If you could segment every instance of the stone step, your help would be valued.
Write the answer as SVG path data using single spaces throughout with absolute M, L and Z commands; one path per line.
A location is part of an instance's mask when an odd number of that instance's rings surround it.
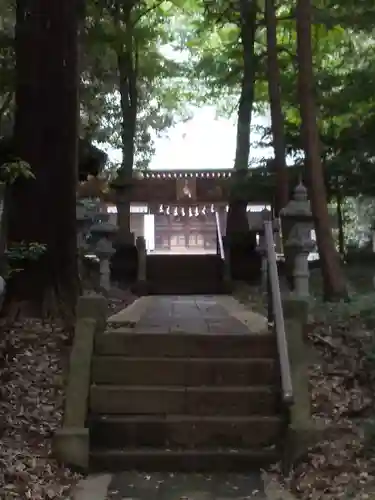
M 277 413 L 278 393 L 269 386 L 243 387 L 184 387 L 150 386 L 130 386 L 92 385 L 90 392 L 90 413 L 105 414 L 150 415 L 173 414 L 200 415 L 245 416 L 254 414 L 263 415 L 273 415 Z
M 92 450 L 90 454 L 90 468 L 93 472 L 139 470 L 146 472 L 228 472 L 238 472 L 265 467 L 277 462 L 281 457 L 277 449 L 246 449 L 240 450 L 224 448 L 199 449 L 182 450 L 137 448 L 139 449 L 115 450 Z
M 241 358 L 154 358 L 132 358 L 121 356 L 94 356 L 92 364 L 91 379 L 94 383 L 101 384 L 136 385 L 216 386 L 242 386 L 271 385 L 277 381 L 276 361 L 272 359 L 257 358 L 253 359 Z
M 159 280 L 154 278 L 148 279 L 148 293 L 154 295 L 218 295 L 227 293 L 227 290 L 224 286 L 222 280 L 208 278 L 203 281 L 198 281 L 192 277 L 184 281 L 176 279 L 169 282 L 161 279 Z
M 215 446 L 220 447 L 230 447 L 242 449 L 252 447 L 265 447 L 280 441 L 283 429 L 283 423 L 281 418 L 277 416 L 227 417 L 214 416 L 210 417 L 203 417 L 180 415 L 158 416 L 107 416 L 94 416 L 90 418 L 89 423 L 91 444 L 96 448 L 134 448 L 141 447 L 170 448 L 183 447 L 190 448 Z
M 224 293 L 224 287 L 222 286 L 223 274 L 223 263 L 219 256 L 215 255 L 149 255 L 147 258 L 147 278 L 150 288 L 150 293 L 155 294 L 176 294 L 180 295 L 193 294 L 215 294 Z
M 166 255 L 156 254 L 149 254 L 147 257 L 147 271 L 151 274 L 166 278 L 172 270 L 180 276 L 188 276 L 190 271 L 198 270 L 208 274 L 208 273 L 213 274 L 218 271 L 221 271 L 223 263 L 221 257 L 216 254 L 170 254 Z
M 124 355 L 130 357 L 192 357 L 215 358 L 276 358 L 277 351 L 275 334 L 271 333 L 250 334 L 246 333 L 196 333 L 154 333 L 138 332 L 126 328 L 113 330 L 97 335 L 95 345 L 96 354 L 109 355 Z

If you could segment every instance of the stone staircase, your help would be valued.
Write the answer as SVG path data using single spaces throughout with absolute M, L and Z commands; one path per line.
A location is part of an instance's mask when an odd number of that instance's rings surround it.
M 151 294 L 216 294 L 223 293 L 224 289 L 223 282 L 224 264 L 219 255 L 213 254 L 168 255 L 154 254 L 148 254 L 146 264 L 146 274 Z
M 62 427 L 56 431 L 53 442 L 55 457 L 71 466 L 99 471 L 110 470 L 225 472 L 258 469 L 281 460 L 286 471 L 320 436 L 311 418 L 308 364 L 309 355 L 304 340 L 309 303 L 304 296 L 281 297 L 273 239 L 273 222 L 265 219 L 264 236 L 267 250 L 269 283 L 268 306 L 269 319 L 241 305 L 235 298 L 228 295 L 214 295 L 214 289 L 224 280 L 217 271 L 216 265 L 221 259 L 214 256 L 149 256 L 147 279 L 154 283 L 153 295 L 140 298 L 130 306 L 107 319 L 108 303 L 104 297 L 96 294 L 80 297 L 77 306 L 77 320 L 71 353 Z M 202 288 L 192 296 L 180 296 L 198 281 Z M 138 272 L 139 281 L 145 280 L 145 258 Z M 188 258 L 192 266 L 184 265 Z
M 150 327 L 148 332 L 136 332 L 129 329 L 109 329 L 103 334 L 97 334 L 91 370 L 91 383 L 89 403 L 88 426 L 90 430 L 90 467 L 94 470 L 116 470 L 137 469 L 147 471 L 165 471 L 246 470 L 275 462 L 279 456 L 278 444 L 285 429 L 280 410 L 280 385 L 276 357 L 276 339 L 273 333 L 254 334 L 246 333 L 168 333 Z

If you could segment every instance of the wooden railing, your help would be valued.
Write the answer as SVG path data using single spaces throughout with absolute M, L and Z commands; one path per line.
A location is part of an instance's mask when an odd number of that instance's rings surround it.
M 264 238 L 266 250 L 267 266 L 268 298 L 268 320 L 271 327 L 275 330 L 276 334 L 281 376 L 282 396 L 283 402 L 288 406 L 293 404 L 294 399 L 291 372 L 288 352 L 288 348 L 285 327 L 284 316 L 281 297 L 280 284 L 277 265 L 275 248 L 273 230 L 273 224 L 272 220 L 264 220 Z
M 219 249 L 219 253 L 222 260 L 225 260 L 224 246 L 223 241 L 219 214 L 216 210 L 215 215 L 216 224 L 218 243 Z

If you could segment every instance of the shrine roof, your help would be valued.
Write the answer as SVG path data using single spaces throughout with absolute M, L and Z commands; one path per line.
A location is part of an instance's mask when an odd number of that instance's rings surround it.
M 205 170 L 148 170 L 142 173 L 142 177 L 146 179 L 166 179 L 189 178 L 231 178 L 232 169 L 227 169 Z

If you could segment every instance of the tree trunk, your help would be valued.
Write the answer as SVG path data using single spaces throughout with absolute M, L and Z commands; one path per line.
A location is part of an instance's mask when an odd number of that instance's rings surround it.
M 280 210 L 286 206 L 289 200 L 288 173 L 287 174 L 284 122 L 281 99 L 281 83 L 280 72 L 278 62 L 277 35 L 277 20 L 276 15 L 275 0 L 265 0 L 265 16 L 267 31 L 267 59 L 268 87 L 271 115 L 271 125 L 273 141 L 274 155 L 274 164 L 277 181 L 275 203 L 275 214 L 278 218 Z
M 234 183 L 240 185 L 247 172 L 249 163 L 251 121 L 254 96 L 255 64 L 255 56 L 254 49 L 256 26 L 257 2 L 244 0 L 240 0 L 240 10 L 241 22 L 240 29 L 243 54 L 243 72 L 241 92 L 238 111 L 236 148 L 233 177 Z M 236 186 L 234 186 L 234 191 L 231 197 L 227 219 L 227 227 L 226 234 L 229 236 L 235 233 L 248 232 L 249 228 L 246 212 L 247 200 L 242 199 L 236 193 Z
M 338 242 L 339 252 L 342 257 L 344 256 L 345 252 L 345 235 L 343 215 L 343 208 L 342 206 L 343 202 L 343 198 L 341 193 L 339 187 L 337 188 L 336 201 L 337 222 L 338 226 Z
M 33 312 L 41 314 L 47 305 L 46 300 L 54 297 L 66 316 L 73 319 L 77 299 L 78 289 L 76 234 L 76 196 L 79 112 L 78 85 L 78 43 L 79 0 L 53 0 L 18 0 L 17 5 L 16 36 L 16 95 L 15 136 L 17 156 L 29 163 L 35 176 L 34 180 L 19 180 L 12 188 L 12 202 L 9 207 L 8 243 L 25 241 L 45 244 L 48 250 L 36 263 L 28 262 L 24 271 L 17 273 L 9 288 L 10 298 L 32 305 Z
M 324 179 L 320 148 L 321 148 L 316 118 L 316 111 L 314 99 L 314 83 L 311 34 L 312 12 L 311 0 L 298 0 L 296 9 L 297 31 L 298 76 L 300 109 L 302 123 L 301 130 L 304 143 L 305 160 L 309 182 L 309 193 L 314 221 L 323 278 L 324 290 L 324 296 L 326 300 L 335 300 L 347 297 L 347 291 L 345 278 L 341 268 L 339 256 L 335 248 L 328 209 L 326 190 Z
M 119 82 L 120 101 L 122 117 L 121 129 L 122 151 L 122 162 L 119 174 L 120 183 L 124 183 L 126 187 L 119 195 L 122 201 L 117 205 L 118 214 L 119 244 L 125 244 L 130 242 L 130 207 L 131 201 L 129 196 L 134 164 L 136 125 L 138 103 L 137 82 L 137 56 L 134 41 L 133 28 L 131 18 L 131 12 L 133 5 L 125 6 L 116 9 L 115 17 L 114 21 L 120 31 L 121 29 L 121 21 L 125 28 L 125 43 L 119 50 L 117 54 Z M 121 20 L 119 25 L 120 16 Z

